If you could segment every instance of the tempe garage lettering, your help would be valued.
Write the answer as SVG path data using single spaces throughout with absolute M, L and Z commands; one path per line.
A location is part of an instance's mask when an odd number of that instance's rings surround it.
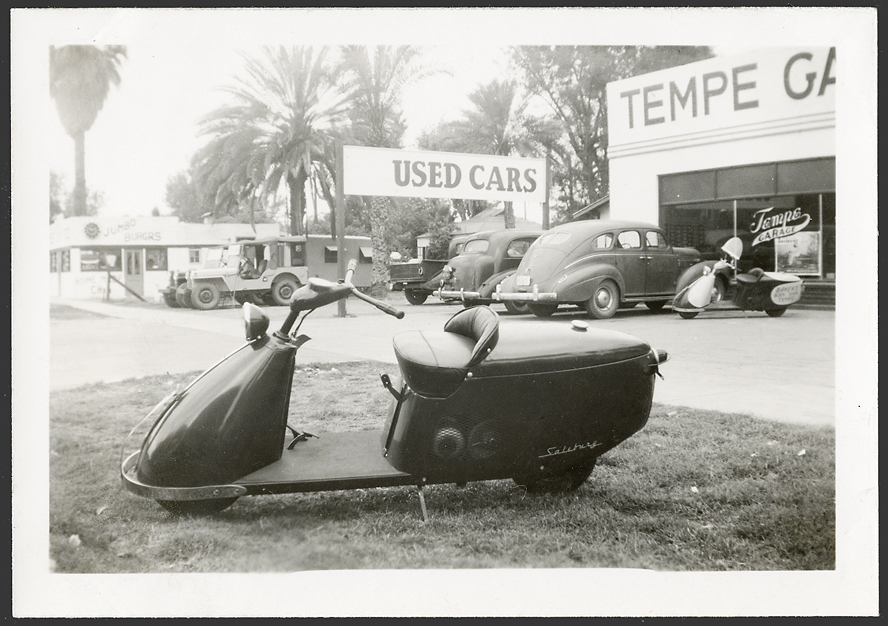
M 343 146 L 344 173 L 343 188 L 345 195 L 358 195 L 473 199 L 497 201 L 544 202 L 546 189 L 545 181 L 546 169 L 545 159 L 535 159 L 423 151 L 411 151 L 351 146 Z
M 768 48 L 732 57 L 718 57 L 704 61 L 614 82 L 608 85 L 609 131 L 612 145 L 649 140 L 741 126 L 748 129 L 753 125 L 806 115 L 835 114 L 836 48 L 795 49 L 791 48 Z

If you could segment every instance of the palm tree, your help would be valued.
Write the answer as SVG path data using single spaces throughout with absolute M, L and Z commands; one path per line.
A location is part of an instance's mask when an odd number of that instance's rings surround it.
M 63 127 L 75 143 L 75 166 L 74 215 L 81 216 L 87 214 L 86 203 L 87 197 L 85 175 L 85 133 L 91 128 L 104 104 L 112 84 L 119 85 L 121 79 L 118 69 L 127 53 L 125 46 L 110 46 L 100 47 L 84 45 L 70 45 L 60 47 L 50 46 L 50 95 L 54 99 Z
M 202 134 L 212 137 L 203 150 L 198 171 L 202 186 L 215 194 L 217 210 L 229 212 L 233 206 L 253 204 L 275 194 L 283 183 L 289 190 L 290 234 L 303 235 L 306 200 L 305 184 L 330 152 L 330 147 L 338 136 L 337 125 L 343 118 L 344 100 L 336 89 L 336 69 L 325 63 L 326 49 L 322 48 L 317 53 L 310 47 L 262 47 L 264 58 L 256 59 L 245 56 L 247 79 L 238 79 L 236 85 L 223 89 L 233 98 L 233 102 L 212 112 L 202 120 Z
M 421 63 L 421 49 L 411 46 L 378 46 L 372 49 L 362 46 L 347 46 L 342 49 L 342 67 L 345 73 L 344 90 L 349 96 L 352 106 L 352 133 L 358 143 L 371 147 L 397 148 L 401 147 L 406 125 L 403 119 L 400 102 L 405 88 L 410 84 L 441 71 Z M 369 209 L 373 250 L 372 290 L 375 295 L 381 295 L 387 279 L 387 270 L 390 251 L 386 234 L 388 215 L 388 199 L 384 197 L 372 197 Z
M 449 132 L 454 148 L 461 152 L 507 156 L 541 156 L 546 154 L 547 149 L 554 146 L 562 134 L 561 126 L 554 120 L 527 114 L 529 98 L 519 98 L 516 82 L 495 80 L 480 86 L 468 96 L 473 108 L 463 112 L 463 118 L 452 123 Z M 504 202 L 504 219 L 506 228 L 515 228 L 515 220 L 512 202 Z

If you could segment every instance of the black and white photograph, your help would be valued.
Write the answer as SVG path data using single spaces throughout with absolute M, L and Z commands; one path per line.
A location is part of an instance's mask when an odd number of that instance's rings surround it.
M 10 8 L 12 320 L 12 613 L 13 617 L 722 617 L 878 615 L 877 9 L 871 7 L 655 8 L 331 8 L 270 9 Z

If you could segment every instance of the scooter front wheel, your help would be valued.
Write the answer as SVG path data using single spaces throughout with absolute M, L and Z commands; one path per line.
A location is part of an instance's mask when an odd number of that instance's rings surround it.
M 786 307 L 775 309 L 767 309 L 766 312 L 768 316 L 773 317 L 779 317 L 783 315 L 786 311 Z
M 227 508 L 239 498 L 235 497 L 198 500 L 157 500 L 157 503 L 166 510 L 178 515 L 208 515 L 219 512 Z
M 698 314 L 698 312 L 696 311 L 680 311 L 679 314 L 681 318 L 686 319 L 691 319 L 695 318 Z

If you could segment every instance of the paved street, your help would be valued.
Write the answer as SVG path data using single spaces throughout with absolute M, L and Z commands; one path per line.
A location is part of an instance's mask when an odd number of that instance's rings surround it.
M 771 319 L 762 313 L 724 312 L 702 314 L 693 320 L 683 320 L 666 308 L 657 315 L 640 306 L 619 312 L 611 320 L 591 320 L 579 312 L 558 313 L 547 321 L 567 324 L 573 319 L 585 319 L 591 326 L 627 332 L 669 352 L 671 360 L 661 368 L 665 380 L 657 380 L 654 401 L 658 403 L 748 414 L 781 422 L 835 425 L 835 312 L 790 308 L 783 317 Z M 113 382 L 135 377 L 203 370 L 243 344 L 242 311 L 235 307 L 203 312 L 189 309 L 171 309 L 161 304 L 113 304 L 87 301 L 53 300 L 53 304 L 75 307 L 80 314 L 50 317 L 50 390 L 64 389 L 98 381 Z M 390 338 L 399 331 L 441 327 L 460 306 L 429 301 L 420 307 L 406 304 L 401 293 L 392 293 L 390 302 L 408 313 L 399 321 L 356 299 L 347 301 L 347 317 L 338 317 L 336 304 L 311 313 L 300 330 L 313 338 L 297 355 L 300 364 L 372 360 L 390 364 L 389 371 L 396 369 Z M 273 329 L 281 324 L 288 310 L 283 307 L 266 307 Z M 501 315 L 501 323 L 520 324 L 535 317 Z M 501 305 L 494 305 L 494 310 L 503 313 Z

